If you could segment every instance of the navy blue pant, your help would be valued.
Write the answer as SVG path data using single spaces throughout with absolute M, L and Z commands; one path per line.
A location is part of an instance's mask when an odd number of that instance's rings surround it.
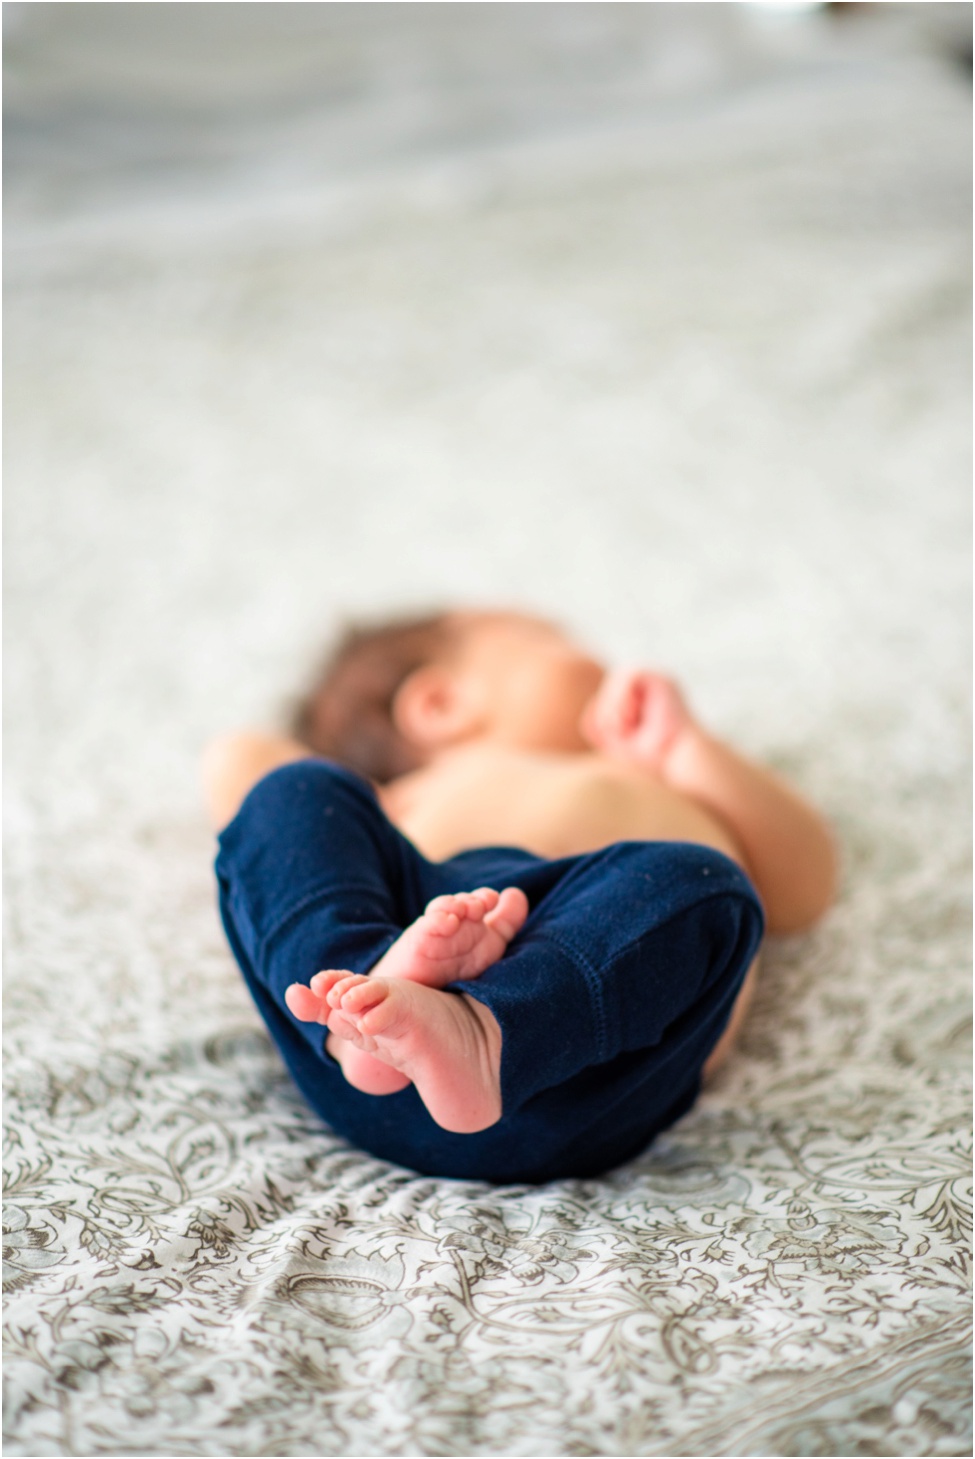
M 516 848 L 490 846 L 431 863 L 388 821 L 367 781 L 325 760 L 307 759 L 279 768 L 257 784 L 222 835 L 216 864 L 223 926 L 251 993 L 301 1092 L 331 1128 L 368 1152 L 424 1173 L 508 1183 L 597 1175 L 632 1157 L 691 1106 L 698 1091 L 702 1066 L 724 1028 L 763 931 L 762 908 L 748 879 L 732 861 L 710 848 L 682 842 L 621 842 L 590 854 L 548 861 Z M 364 1094 L 346 1082 L 338 1064 L 324 1050 L 325 1026 L 296 1019 L 285 1006 L 284 989 L 328 967 L 366 974 L 434 896 L 485 886 L 521 886 L 531 903 L 528 921 L 497 964 L 475 980 L 450 985 L 449 993 L 468 993 L 491 1009 L 501 1029 L 501 1120 L 474 1135 L 446 1132 L 432 1120 L 413 1087 L 384 1097 Z

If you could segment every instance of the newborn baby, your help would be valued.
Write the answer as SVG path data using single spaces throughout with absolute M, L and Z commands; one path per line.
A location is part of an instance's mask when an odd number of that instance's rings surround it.
M 595 1175 L 631 1157 L 690 1107 L 702 1081 L 726 1057 L 751 995 L 763 925 L 782 933 L 806 928 L 831 904 L 837 875 L 833 840 L 819 815 L 776 776 L 743 758 L 697 723 L 673 681 L 644 669 L 608 672 L 550 624 L 517 613 L 471 611 L 385 625 L 348 634 L 299 712 L 293 738 L 240 733 L 211 744 L 203 764 L 207 797 L 220 837 L 217 871 L 224 928 L 256 1003 L 304 1095 L 333 1128 L 377 1155 L 427 1173 L 507 1182 Z

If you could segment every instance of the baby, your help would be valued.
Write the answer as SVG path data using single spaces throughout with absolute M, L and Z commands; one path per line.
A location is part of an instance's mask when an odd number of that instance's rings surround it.
M 625 669 L 608 672 L 549 623 L 514 612 L 468 611 L 390 624 L 349 633 L 297 715 L 294 739 L 245 733 L 221 738 L 206 751 L 204 778 L 213 821 L 221 831 L 217 868 L 223 924 L 245 979 L 300 1089 L 333 1128 L 377 1155 L 431 1174 L 516 1182 L 595 1175 L 631 1157 L 691 1106 L 701 1083 L 728 1054 L 752 992 L 762 931 L 789 932 L 805 929 L 830 906 L 837 880 L 832 836 L 818 813 L 775 775 L 743 758 L 697 723 L 675 683 L 655 672 Z

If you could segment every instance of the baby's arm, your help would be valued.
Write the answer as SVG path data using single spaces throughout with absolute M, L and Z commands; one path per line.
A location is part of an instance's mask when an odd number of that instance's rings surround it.
M 676 685 L 660 675 L 638 671 L 619 671 L 608 676 L 582 721 L 583 733 L 598 749 L 657 773 L 668 785 L 707 808 L 728 827 L 740 846 L 746 864 L 764 904 L 770 932 L 795 932 L 811 925 L 831 904 L 836 894 L 837 858 L 833 838 L 822 816 L 773 772 L 754 764 L 705 731 L 691 716 Z

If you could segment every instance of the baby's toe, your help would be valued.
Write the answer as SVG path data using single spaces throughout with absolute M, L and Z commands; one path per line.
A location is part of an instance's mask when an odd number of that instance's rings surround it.
M 491 888 L 480 888 L 463 895 L 463 900 L 467 918 L 473 921 L 478 922 L 482 920 L 488 912 L 492 910 L 498 902 L 499 894 Z
M 486 909 L 475 893 L 467 893 L 458 895 L 455 913 L 460 921 L 478 922 L 483 918 Z
M 310 987 L 313 993 L 320 999 L 326 999 L 328 994 L 338 981 L 351 976 L 348 970 L 333 970 L 324 970 L 316 973 L 310 981 Z
M 332 1008 L 339 1007 L 348 991 L 359 984 L 368 984 L 369 980 L 366 976 L 346 973 L 339 978 L 331 987 L 327 996 L 327 1003 Z
M 310 988 L 305 985 L 296 983 L 289 986 L 285 993 L 286 1004 L 292 1014 L 302 1021 L 315 1022 L 319 1021 L 324 1011 L 322 1001 Z
M 387 986 L 382 980 L 363 978 L 362 980 L 342 987 L 340 994 L 341 1000 L 340 1006 L 341 1012 L 355 1016 L 363 1013 L 383 1000 L 387 993 Z
M 464 915 L 463 909 L 455 906 L 450 908 L 444 907 L 437 908 L 431 913 L 426 913 L 424 921 L 424 930 L 436 936 L 443 937 L 451 937 L 456 931 Z
M 519 887 L 509 887 L 502 892 L 495 907 L 484 920 L 507 940 L 511 940 L 522 927 L 528 915 L 529 905 L 527 896 Z

